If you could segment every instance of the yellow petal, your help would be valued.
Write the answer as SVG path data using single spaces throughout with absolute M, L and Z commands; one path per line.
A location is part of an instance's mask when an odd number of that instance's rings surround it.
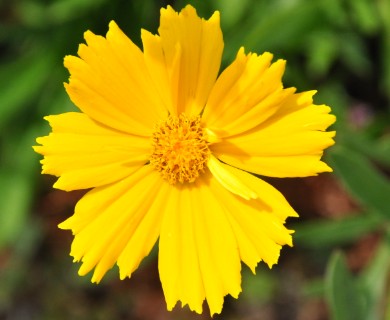
M 240 153 L 236 154 L 218 155 L 218 158 L 227 163 L 233 166 L 249 172 L 255 173 L 261 175 L 273 177 L 300 177 L 315 176 L 323 172 L 332 172 L 332 169 L 327 164 L 320 160 L 323 154 L 317 155 L 307 155 L 284 157 L 257 157 L 247 158 Z
M 148 53 L 145 58 L 151 74 L 155 76 L 154 81 L 160 88 L 160 92 L 167 89 L 164 81 L 168 80 L 171 85 L 173 107 L 176 115 L 184 112 L 188 115 L 198 115 L 205 105 L 212 87 L 217 77 L 220 65 L 223 47 L 222 33 L 220 27 L 219 12 L 215 12 L 209 20 L 200 19 L 192 6 L 188 5 L 179 13 L 175 12 L 170 6 L 161 10 L 160 26 L 158 30 L 160 39 L 143 36 L 144 51 Z M 161 69 L 161 65 L 166 65 L 166 71 Z
M 223 139 L 211 146 L 212 152 L 221 160 L 238 168 L 265 176 L 284 177 L 301 177 L 315 175 L 321 172 L 328 172 L 332 170 L 326 164 L 320 161 L 324 149 L 334 144 L 335 132 L 324 132 L 335 120 L 334 115 L 329 114 L 330 108 L 324 105 L 313 105 L 312 100 L 313 91 L 299 94 L 295 94 L 285 100 L 276 113 L 253 129 L 243 133 Z
M 200 313 L 202 309 L 202 301 L 206 299 L 210 309 L 211 315 L 222 312 L 223 297 L 228 294 L 237 297 L 241 290 L 240 262 L 235 238 L 228 220 L 218 199 L 211 194 L 207 186 L 210 175 L 197 179 L 194 184 L 179 186 L 168 200 L 161 231 L 160 240 L 159 265 L 160 275 L 169 310 L 173 308 L 179 299 L 183 305 L 188 304 L 190 309 Z M 218 230 L 214 229 L 218 225 Z
M 42 146 L 35 146 L 33 150 L 45 156 L 42 161 L 42 172 L 60 177 L 54 186 L 60 189 L 69 190 L 89 188 L 111 183 L 122 179 L 130 175 L 137 169 L 146 163 L 151 152 L 151 144 L 149 139 L 122 133 L 105 127 L 94 121 L 84 114 L 78 113 L 66 113 L 59 115 L 46 117 L 52 128 L 53 132 L 47 136 L 38 138 L 37 142 Z
M 210 170 L 213 175 L 214 180 L 218 181 L 222 187 L 234 194 L 238 195 L 247 200 L 255 199 L 261 202 L 263 206 L 261 209 L 267 208 L 283 221 L 288 217 L 297 217 L 298 215 L 289 204 L 281 193 L 263 180 L 254 176 L 251 174 L 216 160 L 221 171 L 228 175 L 230 179 L 234 180 L 237 185 L 250 191 L 251 198 L 246 198 L 237 192 L 232 191 L 230 186 L 225 183 L 220 181 L 220 178 L 215 176 L 211 170 Z
M 285 66 L 285 61 L 279 60 L 272 64 L 272 54 L 266 52 L 259 56 L 252 53 L 246 55 L 241 47 L 234 62 L 227 68 L 222 73 L 215 84 L 211 93 L 203 114 L 203 119 L 209 129 L 218 131 L 220 137 L 230 136 L 247 131 L 267 119 L 276 112 L 284 100 L 294 92 L 295 88 L 284 89 L 281 80 Z
M 199 266 L 198 250 L 195 241 L 195 234 L 197 231 L 194 227 L 194 216 L 198 213 L 194 211 L 193 202 L 193 189 L 180 186 L 171 188 L 170 193 L 165 204 L 163 211 L 163 220 L 159 244 L 159 270 L 168 310 L 172 310 L 178 300 L 182 301 L 183 306 L 188 304 L 190 309 L 198 313 L 202 313 L 202 306 L 205 296 L 203 281 Z
M 240 170 L 232 168 L 232 170 L 243 183 L 247 184 L 258 193 L 259 198 L 247 201 L 227 190 L 214 178 L 210 179 L 210 189 L 223 207 L 225 213 L 228 218 L 235 235 L 241 259 L 246 264 L 255 272 L 256 265 L 262 260 L 271 268 L 278 261 L 280 250 L 283 245 L 292 245 L 291 231 L 284 227 L 285 219 L 289 216 L 298 216 L 295 212 L 289 205 L 282 195 L 275 189 L 260 179 Z
M 168 113 L 164 106 L 158 93 L 152 82 L 145 64 L 142 51 L 127 38 L 114 22 L 111 22 L 106 38 L 94 35 L 90 30 L 85 33 L 86 45 L 80 45 L 78 53 L 80 57 L 66 56 L 64 62 L 65 66 L 69 69 L 70 75 L 69 84 L 65 84 L 66 89 L 72 101 L 85 113 L 95 120 L 120 131 L 138 135 L 150 135 L 155 123 Z
M 99 282 L 107 271 L 111 268 L 124 252 L 130 259 L 119 266 L 126 269 L 126 275 L 130 276 L 131 272 L 136 269 L 143 258 L 148 254 L 158 237 L 161 219 L 161 215 L 156 214 L 154 199 L 162 199 L 159 195 L 163 182 L 157 173 L 148 166 L 144 166 L 131 176 L 117 183 L 102 187 L 96 188 L 86 194 L 77 204 L 74 215 L 58 226 L 63 229 L 71 229 L 75 237 L 72 244 L 71 254 L 76 261 L 83 261 L 78 274 L 84 275 L 94 268 L 93 282 Z M 139 240 L 139 232 L 148 234 L 148 239 L 144 242 L 135 242 L 133 237 Z M 128 255 L 128 247 L 130 243 L 134 246 L 132 256 Z M 149 210 L 154 204 L 154 210 Z M 153 224 L 149 222 L 153 217 Z
M 137 269 L 141 261 L 140 257 L 144 257 L 148 255 L 156 241 L 160 233 L 162 217 L 162 209 L 165 205 L 167 200 L 170 196 L 171 186 L 167 183 L 161 180 L 161 176 L 157 182 L 158 192 L 156 192 L 148 210 L 139 224 L 137 228 L 119 256 L 117 263 L 120 270 L 120 278 L 130 277 L 132 273 Z M 148 193 L 151 186 L 149 186 L 146 181 L 143 185 L 145 190 L 148 189 Z M 151 193 L 153 196 L 153 187 Z
M 215 179 L 219 181 L 225 188 L 231 192 L 240 196 L 247 200 L 253 198 L 257 198 L 257 194 L 247 186 L 240 181 L 235 175 L 231 173 L 230 167 L 225 165 L 222 163 L 212 155 L 211 155 L 207 164 L 207 166 L 213 175 Z
M 177 102 L 177 91 L 173 92 L 172 88 L 177 86 L 179 66 L 179 50 L 176 54 L 171 65 L 167 66 L 165 60 L 165 55 L 162 47 L 161 38 L 157 35 L 155 35 L 143 29 L 141 31 L 141 37 L 143 44 L 145 65 L 148 69 L 149 73 L 163 104 L 170 114 L 176 114 Z

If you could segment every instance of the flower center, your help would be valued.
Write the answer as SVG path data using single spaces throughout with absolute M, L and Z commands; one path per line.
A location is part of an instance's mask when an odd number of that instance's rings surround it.
M 199 116 L 188 118 L 184 113 L 177 117 L 170 116 L 167 120 L 162 122 L 157 125 L 152 137 L 154 150 L 150 158 L 150 162 L 154 167 L 162 176 L 166 180 L 171 184 L 188 182 L 194 182 L 200 173 L 204 171 L 205 166 L 210 154 L 209 145 L 205 131 L 201 126 Z

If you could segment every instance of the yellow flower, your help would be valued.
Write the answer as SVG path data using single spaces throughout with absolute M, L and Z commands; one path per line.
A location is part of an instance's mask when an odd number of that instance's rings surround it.
M 272 63 L 272 54 L 246 54 L 241 48 L 232 64 L 218 76 L 223 48 L 223 42 L 218 11 L 208 20 L 199 18 L 194 8 L 189 5 L 178 14 L 170 7 L 162 9 L 158 36 L 142 30 L 143 52 L 111 21 L 106 39 L 87 30 L 85 36 L 86 44 L 81 44 L 78 51 L 79 57 L 67 56 L 64 62 L 70 73 L 69 82 L 65 86 L 70 98 L 81 111 L 46 117 L 53 129 L 49 135 L 37 139 L 36 151 L 44 156 L 42 172 L 60 177 L 53 187 L 66 190 L 93 188 L 77 203 L 74 215 L 61 224 L 59 228 L 72 230 L 74 237 L 71 253 L 75 261 L 81 261 L 80 276 L 94 269 L 92 281 L 99 282 L 107 271 L 117 263 L 121 279 L 130 277 L 158 240 L 159 251 L 158 262 L 160 276 L 169 311 L 180 301 L 198 313 L 202 313 L 202 303 L 206 299 L 212 314 L 221 312 L 224 296 L 228 294 L 237 298 L 241 290 L 241 260 L 254 272 L 258 263 L 263 260 L 270 268 L 277 262 L 282 245 L 292 245 L 292 232 L 283 226 L 287 217 L 297 217 L 296 213 L 277 190 L 253 174 L 275 177 L 305 177 L 332 170 L 320 160 L 324 149 L 332 145 L 334 133 L 325 131 L 335 120 L 328 106 L 312 104 L 314 92 L 295 93 L 295 88 L 284 88 L 281 81 L 286 61 L 280 60 Z

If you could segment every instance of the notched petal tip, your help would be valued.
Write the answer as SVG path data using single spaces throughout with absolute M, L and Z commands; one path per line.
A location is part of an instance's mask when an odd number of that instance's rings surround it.
M 108 270 L 103 272 L 103 271 L 98 272 L 96 268 L 91 279 L 91 281 L 92 283 L 99 284 Z
M 45 116 L 43 119 L 48 122 L 49 126 L 52 128 L 52 132 L 50 132 L 48 136 L 44 136 L 40 138 L 42 138 L 42 140 L 47 138 L 53 134 L 54 120 L 55 122 L 56 117 L 59 117 L 55 115 L 47 115 L 49 116 Z M 43 144 L 41 141 L 40 144 Z
M 336 122 L 337 118 L 334 114 L 330 114 L 328 115 L 329 119 L 329 126 L 330 126 Z M 329 112 L 327 113 L 331 112 L 331 108 L 329 106 L 328 109 L 329 107 Z M 333 132 L 335 133 L 334 136 L 336 135 L 336 131 Z
M 288 217 L 297 218 L 299 218 L 299 214 L 294 210 L 291 210 L 291 211 Z
M 72 227 L 71 218 L 68 218 L 68 219 L 62 222 L 57 225 L 58 228 L 64 230 L 72 230 Z
M 80 58 L 76 56 L 69 55 L 64 58 L 63 63 L 64 67 L 67 69 L 70 74 L 68 80 L 70 81 L 72 78 L 72 74 L 78 73 L 77 72 L 77 70 L 80 69 L 80 63 L 84 63 L 84 61 Z M 79 47 L 78 51 L 78 55 L 82 56 L 84 49 L 85 51 L 87 47 L 85 44 L 81 44 Z
M 267 59 L 268 60 L 272 60 L 274 56 L 271 52 L 266 51 L 262 53 L 261 56 L 262 57 Z
M 65 55 L 65 57 L 63 59 L 63 64 L 68 70 L 69 68 L 69 60 L 75 58 L 74 56 L 70 55 Z M 80 48 L 80 45 L 79 46 Z
M 121 268 L 119 268 L 119 276 L 120 280 L 125 280 L 127 278 L 131 279 L 129 278 L 131 278 L 131 274 L 130 274 L 123 272 Z
M 92 268 L 88 266 L 83 262 L 83 263 L 80 267 L 78 271 L 78 275 L 81 276 L 85 276 L 90 271 L 91 271 Z M 91 282 L 93 282 L 92 279 L 93 279 L 92 277 Z
M 214 23 L 218 24 L 219 27 L 220 21 L 220 12 L 217 10 L 216 10 L 209 19 L 208 21 Z
M 278 60 L 274 62 L 270 65 L 269 70 L 275 69 L 274 70 L 276 78 L 277 79 L 281 79 L 285 71 L 287 61 L 283 59 L 278 59 Z
M 187 6 L 191 6 L 189 5 L 188 5 L 179 12 L 175 11 L 172 7 L 173 6 L 168 5 L 165 9 L 163 6 L 160 10 L 160 26 L 161 28 L 162 21 L 165 19 L 169 18 L 169 16 L 178 16 L 185 10 Z
M 288 231 L 291 231 L 287 229 L 288 234 L 289 234 L 287 238 L 286 236 L 286 245 L 290 246 L 288 247 L 293 247 L 293 239 L 290 232 Z
M 260 258 L 256 260 L 251 263 L 245 263 L 248 268 L 249 268 L 253 275 L 254 275 L 258 274 L 256 272 L 257 266 L 264 260 Z
M 68 192 L 74 190 L 76 189 L 70 188 L 67 184 L 65 178 L 64 180 L 64 175 L 63 175 L 53 184 L 53 188 L 61 190 Z
M 273 64 L 277 64 L 281 65 L 285 67 L 285 66 L 287 63 L 288 62 L 284 59 L 280 59 L 276 60 Z
M 42 137 L 38 137 L 36 138 L 36 142 L 42 146 L 33 146 L 33 148 L 40 149 L 41 149 L 43 144 L 44 144 L 44 141 L 46 137 L 44 136 Z
M 298 105 L 308 105 L 313 103 L 313 97 L 317 92 L 317 90 L 311 90 L 303 92 L 302 92 L 297 95 L 297 97 L 298 97 L 296 101 Z M 330 112 L 330 107 L 329 110 Z
M 113 20 L 112 19 L 109 23 L 109 29 L 119 29 L 119 27 L 115 21 Z
M 85 31 L 83 35 L 84 35 L 84 39 L 88 42 L 87 43 L 91 40 L 92 40 L 93 37 L 97 37 L 96 36 L 91 30 L 86 30 L 88 31 Z
M 242 46 L 241 46 L 238 51 L 236 55 L 236 59 L 242 58 L 247 56 L 245 52 L 245 48 Z
M 333 169 L 328 165 L 324 162 L 323 161 L 319 161 L 318 166 L 318 173 L 325 172 L 333 172 Z
M 55 116 L 51 115 L 47 115 L 49 116 L 44 116 L 43 119 L 48 122 L 50 123 L 50 120 Z
M 196 15 L 197 17 L 197 13 L 196 10 L 192 5 L 188 4 L 179 12 L 179 14 L 188 15 Z
M 188 304 L 188 306 L 190 310 L 197 313 L 198 314 L 202 314 L 203 312 L 203 303 L 201 303 L 194 305 Z M 182 301 L 182 306 L 183 308 L 186 304 L 185 303 L 184 305 Z

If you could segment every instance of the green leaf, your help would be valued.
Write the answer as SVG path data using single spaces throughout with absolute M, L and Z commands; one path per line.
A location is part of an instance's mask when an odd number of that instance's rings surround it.
M 22 174 L 11 173 L 6 169 L 0 171 L 0 222 L 1 220 L 0 229 L 0 248 L 9 245 L 15 241 L 27 226 L 27 221 L 29 209 L 31 205 L 33 195 L 32 190 L 33 186 L 30 177 Z
M 331 247 L 352 242 L 371 232 L 375 231 L 382 225 L 383 219 L 376 215 L 364 214 L 360 214 L 333 221 L 329 220 L 322 220 L 306 222 L 301 222 L 291 227 L 295 231 L 294 238 L 295 245 L 306 247 L 313 248 Z
M 350 71 L 355 74 L 362 77 L 366 76 L 372 69 L 373 64 L 369 57 L 366 45 L 363 40 L 358 34 L 352 32 L 350 33 L 346 33 L 340 34 L 340 40 L 339 38 L 340 46 L 340 59 L 342 59 L 344 64 L 349 67 Z
M 94 9 L 100 6 L 108 0 L 85 0 L 81 1 L 77 0 L 59 0 L 52 3 L 49 7 L 47 5 L 46 18 L 54 23 L 61 23 L 89 13 Z
M 52 57 L 50 53 L 41 51 L 33 55 L 29 54 L 10 64 L 0 69 L 0 85 L 1 89 L 0 102 L 0 130 L 10 121 L 12 117 L 22 110 L 25 109 L 27 113 L 31 112 L 31 101 L 42 88 L 45 81 L 49 76 L 52 65 Z
M 335 252 L 331 257 L 327 269 L 325 283 L 325 296 L 331 315 L 331 319 L 336 320 L 366 320 L 366 303 L 364 293 L 362 289 L 357 282 L 352 276 L 349 271 L 346 264 L 345 258 L 341 252 Z
M 337 132 L 337 140 L 339 140 L 340 132 L 344 132 L 346 129 L 346 123 L 348 123 L 348 118 L 349 116 L 347 112 L 349 103 L 350 105 L 349 97 L 346 92 L 342 84 L 334 80 L 330 80 L 320 87 L 317 94 L 315 95 L 314 100 L 316 104 L 320 104 L 324 103 L 332 107 L 332 113 L 336 116 L 337 120 L 332 126 Z
M 306 34 L 308 29 L 311 29 L 318 25 L 317 20 L 319 10 L 318 3 L 313 1 L 302 1 L 297 4 L 284 1 L 260 1 L 252 3 L 251 10 L 246 13 L 245 18 L 236 27 L 225 31 L 223 36 L 229 39 L 227 51 L 224 55 L 225 61 L 232 61 L 239 47 L 244 46 L 247 51 L 261 52 L 266 51 L 276 52 L 278 47 L 284 50 L 287 48 L 301 48 L 303 40 L 301 35 Z M 234 50 L 229 50 L 229 48 L 234 48 Z
M 383 93 L 389 97 L 390 97 L 390 58 L 389 60 L 390 54 L 390 1 L 378 1 L 377 4 L 379 13 L 383 26 L 382 30 L 383 34 L 382 36 L 381 51 L 382 72 L 378 76 L 382 78 L 381 81 L 381 88 Z
M 386 304 L 386 290 L 389 277 L 390 267 L 390 235 L 388 234 L 378 248 L 375 255 L 366 269 L 365 269 L 360 276 L 361 285 L 365 288 L 368 298 L 368 312 L 366 320 L 384 319 L 384 314 L 385 312 L 384 307 Z
M 351 132 L 346 131 L 342 137 L 343 143 L 356 152 L 361 153 L 374 160 L 386 166 L 390 166 L 390 137 L 386 136 L 380 139 L 374 139 L 369 137 L 363 132 Z
M 331 149 L 333 150 L 329 154 L 329 163 L 345 187 L 355 199 L 363 205 L 376 211 L 389 219 L 390 217 L 390 203 L 389 199 L 390 191 L 390 182 L 370 163 L 366 157 L 350 149 L 340 146 Z
M 344 7 L 344 3 L 342 1 L 338 0 L 321 0 L 317 2 L 320 4 L 322 13 L 323 14 L 327 17 L 327 20 L 337 27 L 342 29 L 346 27 L 349 24 L 347 12 Z M 330 29 L 329 25 L 327 25 L 327 28 Z
M 26 287 L 26 281 L 31 280 L 31 262 L 32 256 L 36 250 L 41 238 L 42 238 L 43 232 L 39 224 L 36 220 L 30 220 L 28 226 L 21 231 L 18 235 L 17 241 L 13 242 L 12 254 L 6 258 L 6 267 L 1 270 L 0 277 L 1 288 L 0 293 L 0 310 L 7 310 L 7 308 L 14 303 L 14 298 L 17 293 L 18 289 Z
M 13 244 L 20 236 L 28 226 L 29 214 L 35 192 L 34 193 L 35 182 L 35 174 L 38 168 L 38 156 L 31 148 L 40 129 L 33 126 L 20 135 L 12 134 L 4 143 L 3 149 L 4 153 L 2 161 L 2 166 L 0 170 L 0 248 Z
M 339 52 L 339 46 L 338 42 L 337 35 L 329 30 L 313 33 L 313 36 L 309 40 L 311 50 L 307 52 L 307 66 L 310 73 L 317 77 L 324 76 L 329 70 L 332 64 L 336 59 Z
M 324 281 L 322 278 L 315 278 L 317 279 L 308 280 L 304 283 L 301 290 L 302 290 L 302 296 L 309 299 L 312 298 L 323 298 L 325 290 L 325 286 Z
M 22 23 L 31 29 L 38 28 L 45 28 L 58 25 L 68 21 L 73 20 L 89 13 L 90 13 L 108 0 L 85 0 L 81 1 L 77 0 L 58 0 L 48 4 L 35 1 L 23 1 L 17 4 L 15 8 Z
M 244 271 L 242 281 L 243 281 L 242 285 L 243 289 L 242 295 L 242 299 L 247 301 L 252 304 L 257 304 L 263 302 L 270 301 L 274 295 L 277 287 L 277 279 L 267 270 L 259 267 L 257 271 L 256 275 L 254 275 L 247 269 Z
M 369 0 L 350 0 L 349 3 L 351 7 L 351 13 L 354 19 L 360 30 L 366 34 L 372 35 L 374 33 L 379 29 L 380 23 L 379 14 L 378 14 L 375 1 Z
M 248 12 L 248 8 L 252 5 L 250 0 L 214 0 L 215 7 L 220 11 L 223 18 L 221 21 L 223 29 L 227 28 L 231 28 L 238 23 L 240 19 L 244 16 L 245 12 Z

